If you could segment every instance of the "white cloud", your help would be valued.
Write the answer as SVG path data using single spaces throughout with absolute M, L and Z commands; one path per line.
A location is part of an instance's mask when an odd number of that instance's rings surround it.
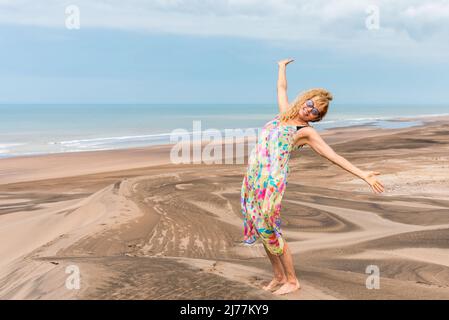
M 385 0 L 370 1 L 362 0 L 316 0 L 312 1 L 276 0 L 157 0 L 150 1 L 136 0 L 98 0 L 94 1 L 82 0 L 65 1 L 49 0 L 43 1 L 21 0 L 0 0 L 0 24 L 31 25 L 64 28 L 65 8 L 69 4 L 77 5 L 81 12 L 81 28 L 95 27 L 181 34 L 212 36 L 219 35 L 234 36 L 302 43 L 310 43 L 314 45 L 332 48 L 362 49 L 368 51 L 384 52 L 394 47 L 410 54 L 424 53 L 432 45 L 432 53 L 436 55 L 444 52 L 449 33 L 449 0 L 424 1 L 412 0 L 389 1 Z M 380 12 L 380 29 L 373 31 L 365 28 L 366 8 L 370 5 L 378 5 Z M 391 51 L 387 54 L 396 54 Z

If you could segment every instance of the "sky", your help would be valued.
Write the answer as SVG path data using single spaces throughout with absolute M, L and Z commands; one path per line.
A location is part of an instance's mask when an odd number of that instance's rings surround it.
M 77 104 L 100 103 L 276 103 L 277 61 L 284 58 L 296 59 L 287 67 L 288 93 L 290 100 L 304 90 L 315 87 L 326 88 L 332 92 L 336 103 L 371 104 L 446 104 L 449 100 L 449 0 L 421 1 L 414 0 L 380 1 L 348 0 L 329 1 L 259 0 L 126 0 L 76 0 L 68 1 L 46 0 L 0 0 L 0 104 L 36 103 L 64 103 Z

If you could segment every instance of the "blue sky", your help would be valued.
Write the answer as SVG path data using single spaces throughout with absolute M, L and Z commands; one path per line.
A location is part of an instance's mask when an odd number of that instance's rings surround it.
M 449 102 L 449 60 L 447 39 L 449 35 L 449 1 L 364 1 L 220 0 L 212 1 L 208 0 L 122 1 L 111 0 L 85 1 L 20 1 L 0 0 L 0 103 L 276 103 L 277 60 L 290 57 L 296 61 L 288 66 L 289 96 L 292 100 L 300 91 L 312 87 L 323 87 L 333 92 L 336 103 L 351 103 L 440 104 Z M 80 30 L 70 30 L 65 27 L 65 8 L 71 3 L 80 9 Z M 379 11 L 379 29 L 368 29 L 365 22 L 372 12 L 367 9 L 374 4 Z

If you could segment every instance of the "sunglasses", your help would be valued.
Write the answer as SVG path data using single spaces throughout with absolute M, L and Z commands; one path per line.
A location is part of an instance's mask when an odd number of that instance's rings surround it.
M 320 118 L 321 116 L 321 112 L 316 108 L 315 108 L 313 100 L 307 100 L 306 102 L 306 106 L 312 108 L 311 113 L 313 115 Z

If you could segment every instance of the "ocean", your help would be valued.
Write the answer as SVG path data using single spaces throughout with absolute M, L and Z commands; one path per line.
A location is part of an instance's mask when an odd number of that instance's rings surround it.
M 194 130 L 194 121 L 200 121 L 201 131 L 212 129 L 216 130 L 259 128 L 279 113 L 276 104 L 196 104 L 106 105 L 70 105 L 66 104 L 38 105 L 16 105 L 0 105 L 0 158 L 27 155 L 112 149 L 147 146 L 170 143 L 170 137 L 173 130 L 184 129 L 191 134 Z M 319 123 L 311 123 L 318 131 L 336 127 L 344 127 L 358 125 L 368 125 L 383 128 L 396 128 L 419 125 L 421 121 L 396 121 L 398 117 L 412 117 L 426 115 L 449 115 L 449 105 L 427 106 L 396 105 L 392 106 L 378 105 L 343 105 L 333 104 L 325 118 Z

